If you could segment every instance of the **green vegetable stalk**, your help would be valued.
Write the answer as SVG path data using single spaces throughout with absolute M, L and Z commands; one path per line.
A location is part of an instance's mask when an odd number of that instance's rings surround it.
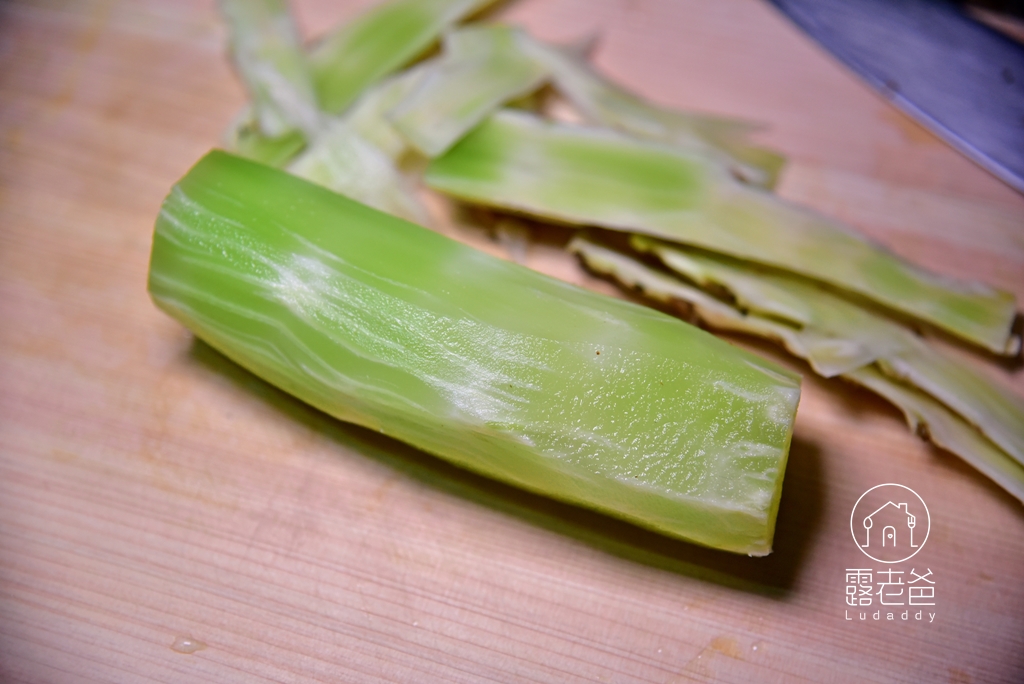
M 553 124 L 523 113 L 505 111 L 492 116 L 441 157 L 432 161 L 424 176 L 428 186 L 464 200 L 524 212 L 549 219 L 653 236 L 776 267 L 829 283 L 936 326 L 999 354 L 1013 353 L 1015 339 L 1009 335 L 1016 308 L 1013 296 L 976 283 L 957 282 L 928 272 L 905 261 L 832 220 L 784 202 L 763 191 L 736 181 L 722 165 L 696 152 L 638 141 L 606 130 Z
M 157 305 L 226 355 L 276 385 L 336 417 L 388 434 L 464 467 L 546 495 L 594 508 L 696 543 L 753 555 L 769 553 L 799 391 L 798 377 L 664 314 L 585 291 L 498 259 L 274 169 L 220 152 L 209 153 L 171 190 L 156 223 L 148 289 Z

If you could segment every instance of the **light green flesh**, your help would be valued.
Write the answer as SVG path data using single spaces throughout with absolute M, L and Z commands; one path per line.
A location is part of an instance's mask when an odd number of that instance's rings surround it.
M 1007 457 L 1001 450 L 961 418 L 929 396 L 911 387 L 895 381 L 885 376 L 876 367 L 866 367 L 847 373 L 844 377 L 878 394 L 892 403 L 902 411 L 911 430 L 921 433 L 938 446 L 958 456 L 991 479 L 1020 501 L 1024 502 L 1024 466 Z
M 156 304 L 223 353 L 269 381 L 335 417 L 381 431 L 462 466 L 552 497 L 588 506 L 697 543 L 751 555 L 769 553 L 799 391 L 799 377 L 664 314 L 573 287 L 364 206 L 285 173 L 220 152 L 211 152 L 174 187 L 157 219 L 150 269 L 149 290 Z
M 669 268 L 704 287 L 717 286 L 730 292 L 741 306 L 759 314 L 778 317 L 800 327 L 796 334 L 807 359 L 820 374 L 830 377 L 876 362 L 886 374 L 905 381 L 926 392 L 975 426 L 1018 462 L 1024 464 L 1024 401 L 991 383 L 975 371 L 932 348 L 926 342 L 898 324 L 821 288 L 813 282 L 790 275 L 760 270 L 749 264 L 682 249 L 637 235 L 630 244 L 639 251 L 655 255 Z
M 507 26 L 484 26 L 464 29 L 449 34 L 445 39 L 445 53 L 416 90 L 391 113 L 390 118 L 395 128 L 417 149 L 426 156 L 433 157 L 441 154 L 488 115 L 504 103 L 532 92 L 538 89 L 548 75 L 545 67 L 521 49 L 520 42 L 526 38 L 520 31 Z
M 638 141 L 603 130 L 549 123 L 525 113 L 504 111 L 489 118 L 426 168 L 425 180 L 430 187 L 468 201 L 524 212 L 554 220 L 653 236 L 780 268 L 840 287 L 922 320 L 997 353 L 1007 352 L 1015 309 L 1014 297 L 979 284 L 954 281 L 923 271 L 830 220 L 738 182 L 700 154 Z
M 322 127 L 311 75 L 296 29 L 284 0 L 218 0 L 230 32 L 231 54 L 235 65 L 250 94 L 254 117 L 258 124 L 258 135 L 273 139 L 285 137 L 296 130 L 308 137 L 314 136 Z
M 918 354 L 900 357 L 900 373 L 927 392 L 907 386 L 891 377 L 885 361 L 848 369 L 840 375 L 870 389 L 900 408 L 912 428 L 926 427 L 927 437 L 937 445 L 959 456 L 1018 498 L 1024 500 L 1024 468 L 1002 449 L 996 438 L 1005 441 L 1004 430 L 1018 428 L 1020 423 L 1007 422 L 1003 416 L 1008 409 L 1006 404 L 990 405 L 983 397 L 995 390 L 962 367 L 944 359 L 921 343 L 917 347 Z M 575 238 L 569 246 L 593 272 L 611 277 L 627 287 L 637 289 L 652 299 L 666 303 L 684 302 L 693 307 L 694 313 L 711 328 L 748 334 L 782 343 L 794 355 L 807 359 L 808 353 L 804 333 L 780 321 L 744 313 L 699 289 L 651 268 L 629 256 L 582 238 Z M 970 402 L 976 413 L 963 413 L 964 402 Z M 992 413 L 978 416 L 978 406 Z
M 758 126 L 749 123 L 720 117 L 706 116 L 668 110 L 652 104 L 616 85 L 596 73 L 580 58 L 562 49 L 527 38 L 524 42 L 525 48 L 545 64 L 551 73 L 554 86 L 592 123 L 613 128 L 625 133 L 646 139 L 676 145 L 701 152 L 728 166 L 744 180 L 766 188 L 773 188 L 786 161 L 784 157 L 772 151 L 747 145 L 743 139 Z
M 330 113 L 341 113 L 369 86 L 406 65 L 429 49 L 447 27 L 490 4 L 495 0 L 394 0 L 374 7 L 327 36 L 314 47 L 309 56 L 321 109 Z

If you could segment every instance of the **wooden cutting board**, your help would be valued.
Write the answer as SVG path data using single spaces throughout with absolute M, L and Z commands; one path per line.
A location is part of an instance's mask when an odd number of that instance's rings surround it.
M 806 374 L 773 555 L 756 560 L 698 548 L 467 474 L 413 449 L 326 418 L 227 362 L 153 307 L 144 289 L 153 218 L 168 187 L 212 144 L 244 99 L 224 57 L 224 36 L 212 2 L 195 0 L 17 0 L 0 4 L 0 679 L 6 682 L 196 682 L 427 681 L 1024 682 L 1024 507 L 964 464 L 911 436 L 895 410 L 861 390 L 817 378 L 765 345 L 740 341 Z M 1024 298 L 1024 200 L 885 103 L 762 2 L 751 0 L 524 0 L 500 11 L 546 39 L 565 40 L 600 32 L 596 60 L 604 70 L 661 103 L 761 120 L 771 126 L 760 138 L 792 157 L 780 194 L 846 220 L 897 251 L 944 274 L 982 279 Z M 931 513 L 931 537 L 905 570 L 932 571 L 935 620 L 845 620 L 846 569 L 882 569 L 856 549 L 849 530 L 850 511 L 862 491 L 885 482 L 903 483 L 922 495 Z M 369 3 L 302 0 L 296 7 L 305 35 L 315 36 Z M 530 247 L 530 265 L 610 294 L 614 287 L 584 275 L 551 241 Z M 457 222 L 446 231 L 503 254 L 483 230 Z M 1024 394 L 1021 371 L 983 363 L 984 372 Z

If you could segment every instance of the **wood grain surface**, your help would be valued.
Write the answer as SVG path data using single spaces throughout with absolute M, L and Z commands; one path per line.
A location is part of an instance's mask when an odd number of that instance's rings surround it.
M 805 365 L 784 361 L 806 376 L 772 557 L 756 560 L 703 549 L 473 476 L 422 453 L 320 415 L 226 361 L 152 306 L 144 285 L 153 220 L 166 191 L 215 141 L 244 98 L 224 56 L 224 37 L 213 2 L 194 0 L 17 0 L 0 3 L 0 680 L 7 682 L 572 682 L 1024 682 L 1024 507 L 968 467 L 911 436 L 895 410 L 863 391 L 812 376 Z M 523 0 L 500 11 L 544 38 L 564 40 L 600 32 L 595 59 L 605 71 L 661 103 L 756 119 L 771 125 L 759 138 L 792 156 L 780 194 L 842 218 L 899 252 L 944 274 L 982 279 L 1024 298 L 1024 200 L 892 108 L 763 3 L 753 0 Z M 848 532 L 851 508 L 863 490 L 883 482 L 900 482 L 919 492 L 931 509 L 931 537 L 907 568 L 930 569 L 936 581 L 935 621 L 846 621 L 845 569 L 879 566 L 860 555 Z M 529 248 L 530 266 L 614 295 L 614 287 L 585 275 L 558 249 L 558 235 Z M 356 12 L 365 2 L 297 1 L 302 30 L 311 38 Z M 458 219 L 445 230 L 495 253 L 503 251 L 485 232 Z M 1024 394 L 1021 370 L 979 362 L 985 373 Z M 771 346 L 739 342 L 784 362 Z

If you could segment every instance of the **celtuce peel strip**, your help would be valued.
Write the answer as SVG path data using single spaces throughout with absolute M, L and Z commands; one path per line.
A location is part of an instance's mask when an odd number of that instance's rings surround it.
M 323 124 L 313 84 L 312 75 L 295 26 L 285 0 L 219 0 L 219 6 L 229 28 L 231 58 L 250 95 L 251 104 L 229 130 L 229 145 L 244 152 L 250 157 L 271 161 L 290 155 L 293 147 L 318 134 Z
M 591 123 L 609 127 L 640 138 L 675 145 L 707 154 L 725 164 L 738 176 L 748 182 L 768 188 L 774 187 L 786 159 L 775 152 L 747 144 L 745 138 L 758 127 L 750 123 L 718 117 L 699 115 L 666 109 L 649 102 L 604 78 L 587 65 L 583 59 L 567 50 L 527 38 L 522 45 L 543 62 L 551 74 L 553 84 Z
M 366 91 L 346 113 L 343 118 L 358 133 L 365 139 L 373 144 L 395 162 L 399 161 L 410 149 L 408 142 L 394 127 L 387 118 L 387 114 L 413 93 L 420 85 L 436 63 L 435 59 L 425 61 L 409 69 L 394 75 Z
M 438 41 L 441 35 L 456 22 L 492 3 L 494 0 L 393 0 L 375 6 L 323 37 L 303 59 L 309 72 L 314 101 L 323 116 L 341 115 L 373 86 L 419 57 Z M 275 166 L 283 166 L 305 148 L 316 136 L 306 125 L 289 131 L 267 132 L 260 127 L 260 100 L 256 99 L 235 120 L 224 135 L 224 146 L 249 158 Z M 250 44 L 268 40 L 268 32 L 251 22 L 232 22 L 236 41 Z M 275 82 L 281 81 L 290 71 L 275 73 L 265 68 L 273 63 L 247 59 L 239 66 L 240 72 L 254 71 Z M 277 15 L 273 30 L 290 35 L 298 35 L 286 11 Z M 225 0 L 230 4 L 244 8 L 249 4 L 244 0 Z M 271 5 L 280 5 L 280 0 L 256 0 Z M 293 49 L 286 67 L 296 60 Z
M 1015 313 L 1014 297 L 977 283 L 959 282 L 930 273 L 904 261 L 834 221 L 782 201 L 765 192 L 736 181 L 722 166 L 697 153 L 643 142 L 601 129 L 554 124 L 521 112 L 504 111 L 495 114 L 428 166 L 424 177 L 429 187 L 471 202 L 533 214 L 546 219 L 649 235 L 784 269 L 837 286 L 934 325 L 997 353 L 1008 353 L 1011 342 L 1010 329 Z
M 570 243 L 568 249 L 579 256 L 584 263 L 591 271 L 612 278 L 627 288 L 641 291 L 646 297 L 667 305 L 686 304 L 694 310 L 698 318 L 714 329 L 748 334 L 778 342 L 796 356 L 807 359 L 808 354 L 800 330 L 774 319 L 744 313 L 699 288 L 684 282 L 670 274 L 654 269 L 633 257 L 577 235 Z
M 886 375 L 903 380 L 927 393 L 973 424 L 1020 464 L 1024 465 L 1024 400 L 991 382 L 962 362 L 957 361 L 922 343 L 918 349 L 879 358 L 878 365 Z
M 872 391 L 888 400 L 902 411 L 911 430 L 925 437 L 938 446 L 958 456 L 991 479 L 1020 501 L 1024 502 L 1024 466 L 1013 460 L 958 416 L 933 398 L 914 388 L 894 380 L 881 372 L 877 367 L 869 366 L 849 372 L 843 377 Z
M 799 391 L 798 377 L 664 314 L 573 287 L 364 206 L 286 173 L 215 151 L 202 160 L 171 190 L 156 223 L 149 284 L 154 301 L 211 345 L 270 382 L 334 416 L 388 434 L 459 465 L 552 497 L 588 506 L 662 532 L 718 548 L 755 555 L 769 553 Z
M 629 244 L 639 252 L 654 255 L 669 269 L 707 290 L 724 292 L 734 299 L 739 307 L 759 317 L 773 319 L 795 328 L 794 334 L 800 339 L 801 355 L 821 376 L 830 377 L 873 363 L 882 357 L 919 348 L 918 339 L 909 329 L 823 289 L 817 282 L 776 271 L 766 271 L 753 264 L 695 251 L 642 236 L 633 236 Z
M 431 218 L 417 195 L 414 181 L 399 169 L 398 161 L 408 149 L 407 143 L 384 118 L 384 114 L 410 93 L 422 79 L 430 65 L 423 64 L 388 79 L 368 90 L 349 110 L 344 117 L 332 121 L 328 129 L 316 139 L 287 166 L 289 172 L 340 193 L 350 198 L 402 218 L 428 226 Z
M 418 58 L 434 44 L 446 29 L 467 16 L 491 4 L 495 0 L 393 0 L 375 6 L 328 35 L 315 45 L 309 57 L 313 73 L 314 83 L 321 107 L 326 112 L 337 114 L 346 110 L 367 88 Z
M 336 121 L 316 142 L 297 157 L 288 167 L 289 172 L 387 213 L 424 225 L 429 222 L 429 216 L 417 197 L 411 180 L 403 176 L 391 159 L 382 151 L 363 137 L 346 121 Z
M 747 334 L 781 343 L 797 357 L 808 358 L 804 332 L 778 320 L 743 312 L 698 288 L 683 282 L 672 275 L 652 268 L 633 257 L 578 236 L 569 246 L 592 271 L 613 278 L 625 287 L 641 291 L 645 296 L 669 305 L 683 303 L 691 308 L 696 317 L 713 329 Z M 975 467 L 1017 498 L 1024 501 L 1024 467 L 962 417 L 935 398 L 884 373 L 877 363 L 847 370 L 840 376 L 868 388 L 900 408 L 913 430 Z
M 502 104 L 536 91 L 548 76 L 545 66 L 520 47 L 526 36 L 521 31 L 507 26 L 494 25 L 466 28 L 448 34 L 444 41 L 444 53 L 414 92 L 390 114 L 392 125 L 415 147 L 428 158 L 442 153 Z

